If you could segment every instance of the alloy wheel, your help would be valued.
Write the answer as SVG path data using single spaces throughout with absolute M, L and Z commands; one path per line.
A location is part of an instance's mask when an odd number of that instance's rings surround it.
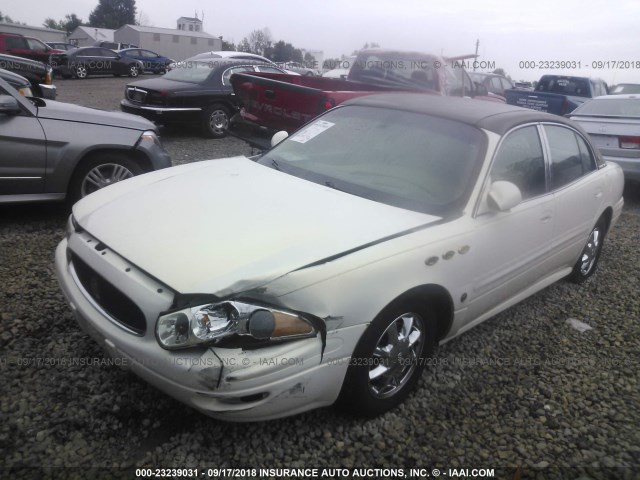
M 410 312 L 401 315 L 391 322 L 378 340 L 373 352 L 372 364 L 369 371 L 369 388 L 372 395 L 377 398 L 388 398 L 399 392 L 411 377 L 418 363 L 424 342 L 425 335 L 424 322 L 418 314 Z
M 115 163 L 105 163 L 97 166 L 90 170 L 83 179 L 81 187 L 81 196 L 83 197 L 100 189 L 123 180 L 133 177 L 134 173 L 122 165 Z
M 595 264 L 601 243 L 601 233 L 600 228 L 596 226 L 591 233 L 580 258 L 580 273 L 585 276 L 589 274 Z

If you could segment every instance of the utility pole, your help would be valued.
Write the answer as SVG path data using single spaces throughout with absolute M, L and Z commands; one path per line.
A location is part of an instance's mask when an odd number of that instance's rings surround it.
M 476 44 L 475 55 L 474 62 L 474 66 L 473 70 L 474 72 L 476 71 L 476 67 L 477 63 L 475 60 L 477 60 L 478 54 L 479 43 L 479 39 L 477 39 Z

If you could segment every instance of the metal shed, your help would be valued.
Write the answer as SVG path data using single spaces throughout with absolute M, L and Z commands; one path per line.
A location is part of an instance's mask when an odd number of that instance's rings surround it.
M 70 43 L 75 43 L 78 47 L 93 46 L 98 41 L 114 41 L 114 34 L 115 30 L 111 29 L 90 27 L 88 26 L 79 26 L 70 34 L 69 39 Z
M 48 28 L 31 26 L 12 23 L 0 22 L 0 31 L 7 33 L 13 33 L 36 38 L 44 42 L 67 42 L 67 36 L 65 31 L 52 29 Z
M 114 42 L 131 43 L 165 56 L 178 60 L 182 60 L 203 52 L 215 50 L 222 50 L 222 39 L 204 32 L 188 31 L 175 29 L 129 25 L 125 25 L 114 32 Z

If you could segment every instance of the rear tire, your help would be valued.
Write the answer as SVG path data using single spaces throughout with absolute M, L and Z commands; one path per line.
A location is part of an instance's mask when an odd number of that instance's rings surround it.
M 590 233 L 582 252 L 568 278 L 571 282 L 579 284 L 587 280 L 595 272 L 600 256 L 604 242 L 607 228 L 607 220 L 603 217 L 600 218 Z
M 379 415 L 401 404 L 416 386 L 426 365 L 427 358 L 432 354 L 435 344 L 433 324 L 425 307 L 412 302 L 397 302 L 384 309 L 374 320 L 361 337 L 354 351 L 337 404 L 339 408 L 359 416 L 371 417 Z
M 230 116 L 227 108 L 219 104 L 214 104 L 203 111 L 202 124 L 202 131 L 204 136 L 211 138 L 222 138 L 226 136 L 230 121 Z
M 128 74 L 129 77 L 135 78 L 139 76 L 142 70 L 139 65 L 134 64 L 129 67 Z
M 88 74 L 88 70 L 86 66 L 81 64 L 76 66 L 74 71 L 75 77 L 79 79 L 83 79 L 87 78 Z
M 136 161 L 120 153 L 101 153 L 95 155 L 90 160 L 84 161 L 78 166 L 71 180 L 69 188 L 69 202 L 74 203 L 85 196 L 107 186 L 143 173 L 145 173 L 141 165 Z

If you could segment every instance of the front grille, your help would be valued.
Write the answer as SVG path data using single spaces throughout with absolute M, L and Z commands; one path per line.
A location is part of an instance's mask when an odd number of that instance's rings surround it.
M 72 253 L 71 260 L 77 276 L 84 289 L 99 306 L 115 320 L 128 329 L 139 335 L 144 335 L 146 328 L 146 320 L 144 315 L 140 308 L 129 298 L 101 276 L 76 255 Z
M 144 103 L 148 92 L 145 90 L 135 87 L 127 87 L 126 92 L 126 96 L 129 101 L 140 103 Z

